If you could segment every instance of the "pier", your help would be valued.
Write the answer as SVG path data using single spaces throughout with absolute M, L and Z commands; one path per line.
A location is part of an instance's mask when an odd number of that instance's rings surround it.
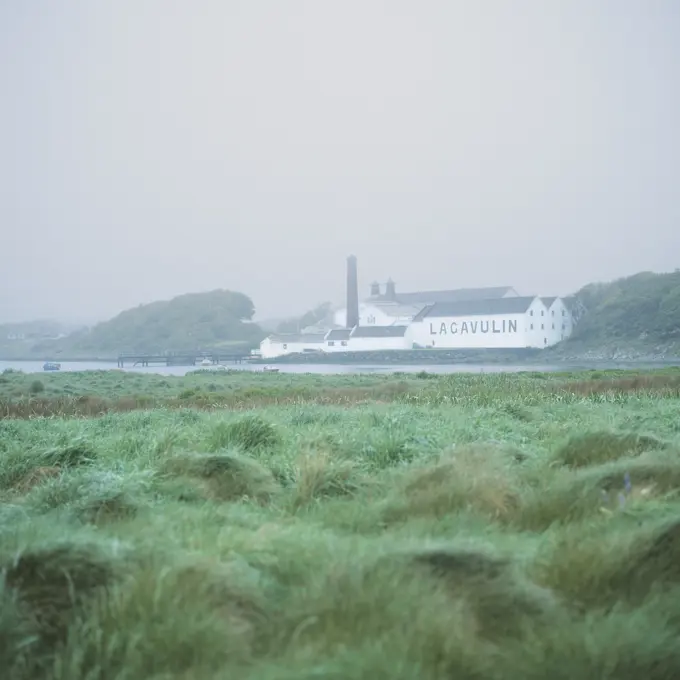
M 154 353 L 130 352 L 119 353 L 116 366 L 123 369 L 126 365 L 146 367 L 152 365 L 179 366 L 193 366 L 207 359 L 213 365 L 225 363 L 241 364 L 251 356 L 243 351 L 217 349 L 215 350 L 198 350 L 170 351 Z

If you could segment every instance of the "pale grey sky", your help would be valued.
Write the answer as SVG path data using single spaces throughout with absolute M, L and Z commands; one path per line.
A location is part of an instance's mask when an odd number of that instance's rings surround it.
M 1 231 L 0 322 L 47 316 L 81 320 L 104 319 L 127 307 L 188 292 L 226 288 L 250 294 L 261 318 L 300 312 L 323 300 L 343 301 L 346 255 L 357 255 L 362 295 L 372 279 L 392 276 L 401 290 L 513 284 L 522 294 L 564 294 L 588 282 L 649 270 L 670 270 L 680 266 L 680 199 L 677 188 L 680 153 L 680 4 L 675 0 L 193 0 L 0 0 L 0 227 Z

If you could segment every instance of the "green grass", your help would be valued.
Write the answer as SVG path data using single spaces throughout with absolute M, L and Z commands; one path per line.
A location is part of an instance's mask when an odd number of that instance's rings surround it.
M 540 374 L 457 376 L 299 376 L 228 373 L 171 378 L 110 372 L 40 376 L 45 391 L 31 393 L 34 376 L 4 374 L 0 385 L 0 666 L 9 680 L 39 679 L 70 680 L 317 678 L 534 679 L 544 678 L 663 679 L 680 676 L 680 440 L 680 372 L 670 370 L 645 373 Z M 97 410 L 74 407 L 97 402 Z

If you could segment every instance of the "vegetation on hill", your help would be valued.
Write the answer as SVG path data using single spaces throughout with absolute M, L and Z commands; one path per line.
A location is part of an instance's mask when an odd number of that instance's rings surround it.
M 333 376 L 204 372 L 178 378 L 116 372 L 43 375 L 38 395 L 18 393 L 36 377 L 13 373 L 0 375 L 3 400 L 16 404 L 59 399 L 68 388 L 76 401 L 118 404 L 145 394 L 150 401 L 126 412 L 92 412 L 99 417 L 0 417 L 0 657 L 7 680 L 80 680 L 99 678 L 282 680 L 390 678 L 396 680 L 594 678 L 605 680 L 663 680 L 680 676 L 680 436 L 674 416 L 680 404 L 678 370 L 651 373 L 593 372 L 574 375 Z M 233 399 L 228 409 L 219 408 L 219 395 Z
M 187 294 L 176 297 L 168 301 L 157 301 L 124 311 L 111 319 L 58 340 L 46 340 L 28 347 L 31 354 L 39 353 L 45 356 L 111 356 L 121 351 L 154 352 L 158 351 L 209 348 L 238 344 L 248 347 L 256 346 L 264 336 L 260 327 L 251 322 L 254 312 L 254 305 L 249 297 L 241 293 L 223 290 L 216 290 L 211 292 Z
M 646 347 L 653 350 L 680 350 L 680 271 L 661 274 L 644 272 L 608 283 L 588 284 L 576 294 L 576 298 L 585 306 L 586 312 L 577 325 L 571 339 L 564 346 L 568 348 L 576 346 L 594 348 L 618 346 L 632 348 Z

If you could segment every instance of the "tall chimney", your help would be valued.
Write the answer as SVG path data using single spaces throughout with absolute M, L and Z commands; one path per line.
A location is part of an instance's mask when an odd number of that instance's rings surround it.
M 370 293 L 371 297 L 379 297 L 380 295 L 380 285 L 378 282 L 374 282 L 371 284 Z
M 359 311 L 358 288 L 357 261 L 354 255 L 347 257 L 347 307 L 346 328 L 352 328 L 359 325 Z
M 396 301 L 396 289 L 395 284 L 391 278 L 387 282 L 385 296 L 387 300 L 392 301 Z

